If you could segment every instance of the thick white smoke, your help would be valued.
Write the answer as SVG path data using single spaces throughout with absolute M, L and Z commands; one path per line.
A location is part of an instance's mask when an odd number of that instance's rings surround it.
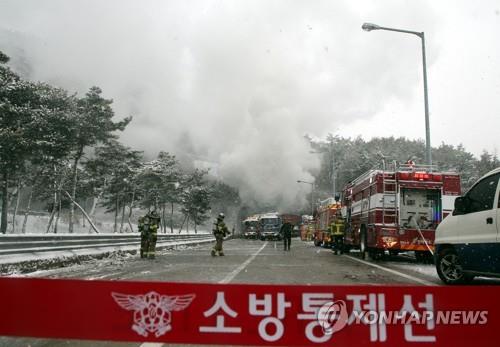
M 309 170 L 318 166 L 318 157 L 310 154 L 305 134 L 321 137 L 343 124 L 373 115 L 389 97 L 406 98 L 412 93 L 407 84 L 416 84 L 421 72 L 407 67 L 419 65 L 414 52 L 382 50 L 388 38 L 368 39 L 360 27 L 363 21 L 372 18 L 389 21 L 389 14 L 399 10 L 407 25 L 430 26 L 432 10 L 423 4 L 388 2 L 385 11 L 380 11 L 369 1 L 357 2 L 356 10 L 350 1 L 85 1 L 2 1 L 0 14 L 2 49 L 12 56 L 13 65 L 22 60 L 29 78 L 46 81 L 83 94 L 92 85 L 100 86 L 107 97 L 114 99 L 116 113 L 121 116 L 133 115 L 134 119 L 122 136 L 122 142 L 153 155 L 164 149 L 185 158 L 217 163 L 217 173 L 222 179 L 239 188 L 244 200 L 276 205 L 279 209 L 302 205 L 311 187 L 295 183 L 298 179 L 311 180 Z M 405 44 L 413 50 L 418 43 L 408 39 Z

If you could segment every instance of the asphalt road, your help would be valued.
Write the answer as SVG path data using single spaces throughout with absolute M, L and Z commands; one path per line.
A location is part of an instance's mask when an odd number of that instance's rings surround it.
M 310 242 L 302 242 L 295 238 L 292 242 L 292 249 L 288 252 L 283 251 L 281 242 L 233 239 L 224 243 L 226 257 L 210 257 L 211 244 L 160 251 L 155 260 L 144 260 L 135 255 L 119 255 L 97 261 L 91 261 L 64 268 L 35 272 L 27 276 L 34 277 L 68 278 L 153 281 L 228 283 L 293 284 L 392 285 L 441 285 L 432 265 L 417 264 L 410 258 L 398 258 L 391 261 L 380 262 L 363 261 L 354 253 L 347 255 L 334 255 L 331 250 L 315 247 Z M 0 337 L 0 346 L 28 346 L 32 347 L 61 346 L 138 346 L 138 343 L 120 343 L 89 341 L 75 341 Z M 147 343 L 141 347 L 163 345 Z

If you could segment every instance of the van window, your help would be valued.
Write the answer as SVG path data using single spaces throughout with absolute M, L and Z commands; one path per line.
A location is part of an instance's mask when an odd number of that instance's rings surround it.
M 470 199 L 471 203 L 469 213 L 482 211 L 489 210 L 493 208 L 494 201 L 496 193 L 498 181 L 500 176 L 500 172 L 484 179 L 477 184 L 467 193 L 467 197 Z

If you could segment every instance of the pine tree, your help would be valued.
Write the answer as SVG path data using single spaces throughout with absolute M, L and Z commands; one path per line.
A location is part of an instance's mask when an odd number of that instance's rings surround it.
M 138 184 L 141 197 L 141 205 L 148 210 L 153 209 L 161 211 L 162 223 L 164 233 L 166 230 L 166 219 L 165 214 L 166 206 L 170 205 L 170 223 L 171 232 L 173 232 L 173 223 L 174 205 L 180 202 L 180 183 L 182 175 L 182 171 L 176 158 L 167 152 L 160 152 L 157 159 L 144 164 L 140 172 L 137 177 Z
M 192 220 L 194 223 L 196 233 L 197 231 L 197 226 L 201 224 L 209 218 L 208 214 L 207 214 L 210 209 L 210 190 L 208 185 L 204 178 L 208 171 L 204 171 L 196 169 L 195 171 L 187 175 L 186 176 L 182 183 L 181 204 L 182 205 L 181 210 L 186 217 L 187 221 Z
M 94 146 L 100 143 L 107 143 L 112 140 L 118 138 L 114 131 L 123 131 L 131 120 L 130 116 L 118 122 L 113 122 L 114 112 L 111 106 L 113 101 L 103 98 L 101 89 L 97 87 L 92 87 L 86 94 L 84 98 L 78 100 L 77 104 L 75 138 L 74 136 L 72 187 L 71 198 L 76 201 L 76 194 L 78 179 L 78 166 L 83 155 L 86 147 Z M 73 233 L 74 212 L 75 204 L 71 202 L 69 217 L 69 232 Z
M 121 212 L 120 232 L 122 232 L 124 223 L 126 206 L 129 206 L 129 217 L 136 197 L 135 192 L 137 188 L 136 176 L 140 169 L 141 165 L 142 152 L 133 150 L 121 144 L 115 140 L 110 140 L 104 145 L 96 148 L 95 153 L 95 157 L 85 162 L 85 167 L 89 177 L 88 186 L 87 190 L 92 192 L 91 196 L 93 200 L 92 205 L 91 214 L 92 216 L 98 203 L 105 207 L 107 212 L 114 212 L 114 232 L 118 232 L 118 223 L 119 213 Z

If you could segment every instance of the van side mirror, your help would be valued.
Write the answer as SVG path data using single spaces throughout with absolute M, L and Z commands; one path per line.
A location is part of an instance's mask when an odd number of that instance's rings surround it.
M 462 215 L 467 213 L 470 205 L 470 200 L 465 196 L 461 197 L 459 197 L 455 199 L 454 205 L 454 209 L 452 215 Z

